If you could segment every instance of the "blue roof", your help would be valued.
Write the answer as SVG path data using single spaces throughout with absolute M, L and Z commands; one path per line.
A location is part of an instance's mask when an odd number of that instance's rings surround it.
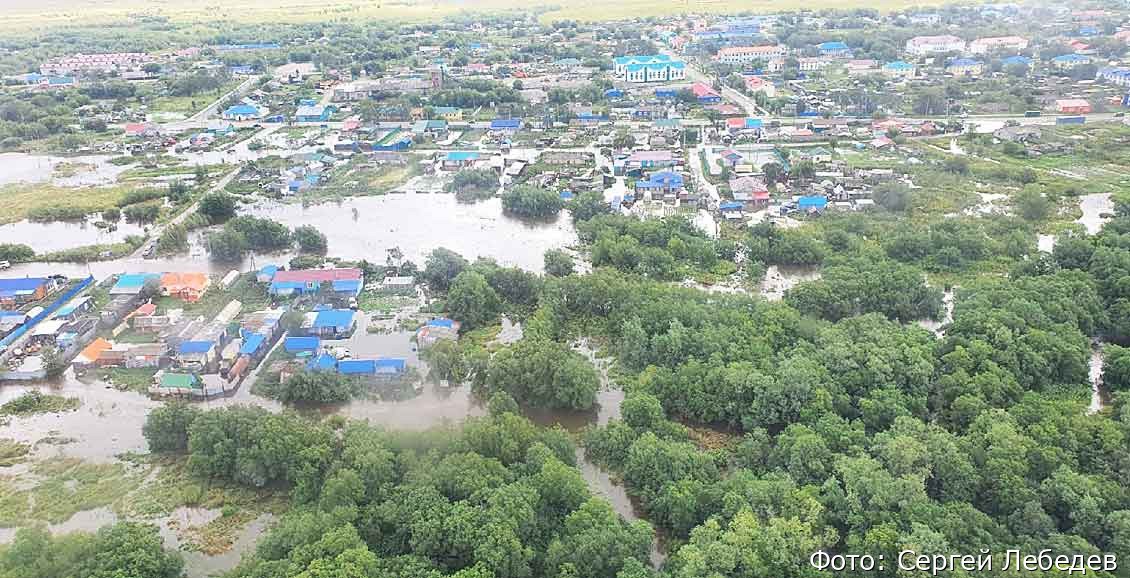
M 622 97 L 625 93 L 621 90 L 613 88 L 614 89 L 609 89 L 604 92 L 604 97 Z
M 266 265 L 259 270 L 259 274 L 267 276 L 269 278 L 273 278 L 275 273 L 279 270 L 279 267 L 275 265 Z
M 479 153 L 471 151 L 452 151 L 447 153 L 445 160 L 452 161 L 460 161 L 477 160 L 479 157 Z
M 348 327 L 353 325 L 354 311 L 346 309 L 344 310 L 330 310 L 318 312 L 314 321 L 314 327 L 321 328 L 331 327 L 335 328 Z
M 949 66 L 973 66 L 982 64 L 978 61 L 973 59 L 965 58 L 959 58 L 952 60 L 949 64 Z
M 233 116 L 237 116 L 256 115 L 260 114 L 259 108 L 246 104 L 238 104 L 230 107 L 224 111 L 224 115 Z
M 401 358 L 379 358 L 374 360 L 375 368 L 377 373 L 396 373 L 403 372 L 406 368 L 406 361 Z
M 187 354 L 204 353 L 210 350 L 215 346 L 214 342 L 208 341 L 185 341 L 180 344 L 178 351 L 181 354 Z
M 328 353 L 324 352 L 313 358 L 307 363 L 307 368 L 318 371 L 333 370 L 337 361 L 333 356 Z
M 119 276 L 117 281 L 111 291 L 118 290 L 138 288 L 142 287 L 148 279 L 159 277 L 157 274 L 147 273 L 139 274 L 123 274 Z
M 797 200 L 798 207 L 802 209 L 807 208 L 824 208 L 827 204 L 827 198 L 822 196 L 802 196 Z
M 841 41 L 829 41 L 817 45 L 818 49 L 822 51 L 838 51 L 847 50 L 848 48 L 847 44 Z
M 338 292 L 350 292 L 359 293 L 361 288 L 361 280 L 353 280 L 348 279 L 344 280 L 336 280 L 332 282 L 332 288 Z
M 1002 63 L 1006 65 L 1013 64 L 1029 64 L 1032 60 L 1028 57 L 1020 55 L 1016 55 L 1003 59 Z
M 559 192 L 559 197 L 563 200 L 570 200 L 574 198 L 572 191 L 567 190 L 563 190 Z
M 521 125 L 521 119 L 495 119 L 491 121 L 490 127 L 492 130 L 507 129 L 519 129 Z
M 252 355 L 258 351 L 261 348 L 265 341 L 266 336 L 259 333 L 253 333 L 246 336 L 245 337 L 240 350 L 240 355 Z
M 22 278 L 0 279 L 0 294 L 7 292 L 22 292 L 33 291 L 47 283 L 47 278 L 32 277 L 30 278 Z
M 427 326 L 454 328 L 454 320 L 447 318 L 436 318 L 427 322 Z
M 1055 62 L 1079 62 L 1088 60 L 1088 58 L 1084 56 L 1076 54 L 1065 54 L 1053 58 L 1052 60 Z
M 345 375 L 376 374 L 376 364 L 375 360 L 343 360 L 338 363 L 337 369 L 339 373 Z
M 898 70 L 905 70 L 913 68 L 914 66 L 904 61 L 894 61 L 886 64 L 884 66 L 885 69 Z
M 311 351 L 317 350 L 320 345 L 320 340 L 316 337 L 287 337 L 284 342 L 284 349 L 288 352 Z
M 736 202 L 727 202 L 719 204 L 719 209 L 722 211 L 739 210 L 743 208 L 743 203 L 734 201 Z

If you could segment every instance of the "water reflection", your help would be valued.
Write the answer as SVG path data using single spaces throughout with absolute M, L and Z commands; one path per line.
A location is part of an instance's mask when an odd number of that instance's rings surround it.
M 0 225 L 0 244 L 26 244 L 38 253 L 52 252 L 89 245 L 118 243 L 124 241 L 128 235 L 144 235 L 145 227 L 122 220 L 113 224 L 113 229 L 94 225 L 101 219 L 97 216 L 92 216 L 86 220 L 77 222 L 56 221 L 52 222 L 33 222 L 26 220 Z
M 33 183 L 50 182 L 59 186 L 72 186 L 106 185 L 114 183 L 119 175 L 130 167 L 127 165 L 115 165 L 109 162 L 112 156 L 102 155 L 94 155 L 70 157 L 62 157 L 21 153 L 0 153 L 0 185 L 16 183 Z M 56 167 L 62 163 L 75 165 L 74 173 L 66 175 L 55 175 Z

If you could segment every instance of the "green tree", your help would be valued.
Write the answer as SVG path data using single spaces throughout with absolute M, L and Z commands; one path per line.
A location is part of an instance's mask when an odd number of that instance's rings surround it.
M 212 223 L 220 223 L 235 216 L 236 210 L 236 200 L 234 196 L 221 192 L 216 192 L 205 195 L 200 201 L 198 211 L 207 218 Z
M 553 191 L 527 185 L 516 185 L 502 195 L 502 204 L 505 211 L 520 217 L 545 219 L 557 215 L 563 207 L 564 203 L 559 194 Z
M 422 275 L 429 288 L 435 291 L 446 291 L 457 276 L 468 266 L 468 262 L 460 255 L 452 250 L 441 247 L 432 251 L 426 259 L 424 271 Z
M 546 275 L 558 277 L 564 277 L 573 274 L 574 270 L 574 262 L 572 256 L 568 253 L 559 249 L 548 249 L 544 255 L 544 268 Z
M 298 244 L 299 248 L 303 253 L 319 254 L 325 254 L 327 250 L 328 245 L 326 236 L 315 227 L 308 225 L 305 225 L 294 228 L 294 237 Z
M 142 430 L 151 452 L 182 452 L 188 449 L 188 432 L 193 421 L 200 415 L 200 411 L 194 407 L 184 403 L 175 402 L 165 404 L 151 411 L 146 417 Z
M 463 271 L 456 276 L 449 289 L 446 301 L 446 308 L 452 318 L 458 320 L 462 325 L 461 329 L 470 330 L 485 326 L 493 322 L 501 312 L 502 302 L 498 294 L 480 273 L 473 271 Z

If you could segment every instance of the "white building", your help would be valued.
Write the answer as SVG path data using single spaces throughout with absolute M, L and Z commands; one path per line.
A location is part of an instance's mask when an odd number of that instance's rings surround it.
M 787 47 L 780 45 L 770 45 L 766 46 L 753 46 L 731 47 L 720 48 L 715 58 L 720 62 L 726 64 L 744 64 L 760 60 L 767 61 L 773 58 L 777 58 L 785 56 L 788 51 Z
M 1026 49 L 1029 43 L 1028 39 L 1018 36 L 1004 36 L 1002 37 L 995 37 L 979 38 L 969 43 L 968 50 L 971 54 L 986 54 L 999 51 L 1017 52 Z
M 951 52 L 963 52 L 966 47 L 966 43 L 958 37 L 950 35 L 940 35 L 938 36 L 920 36 L 912 38 L 906 42 L 906 52 L 912 55 L 921 56 Z
M 622 56 L 614 59 L 614 74 L 632 83 L 663 82 L 682 80 L 686 78 L 685 62 L 666 55 L 646 55 L 644 56 Z

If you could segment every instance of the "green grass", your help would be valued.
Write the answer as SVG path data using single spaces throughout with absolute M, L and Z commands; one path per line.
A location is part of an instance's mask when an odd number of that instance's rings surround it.
M 0 479 L 0 527 L 13 527 L 37 522 L 62 523 L 78 512 L 109 506 L 120 500 L 136 487 L 136 477 L 122 464 L 94 464 L 71 458 L 59 458 L 36 463 L 30 470 L 35 483 L 30 489 L 12 479 Z
M 394 310 L 411 304 L 416 300 L 412 297 L 396 295 L 387 295 L 365 290 L 358 298 L 358 308 L 366 312 L 371 312 L 388 313 Z
M 46 413 L 52 413 L 77 410 L 81 405 L 80 399 L 76 398 L 43 393 L 37 390 L 31 390 L 15 398 L 0 406 L 0 416 L 14 416 L 23 417 Z
M 0 225 L 25 219 L 31 211 L 38 209 L 59 208 L 67 209 L 80 208 L 87 213 L 95 213 L 115 206 L 125 193 L 133 187 L 126 185 L 120 185 L 104 187 L 87 187 L 77 188 L 56 186 L 49 183 L 18 183 L 0 186 Z
M 210 287 L 198 301 L 191 303 L 172 297 L 159 297 L 155 302 L 159 311 L 163 313 L 172 309 L 183 309 L 185 314 L 193 316 L 202 315 L 207 319 L 211 319 L 233 300 L 237 300 L 241 303 L 243 312 L 248 312 L 266 308 L 271 302 L 266 290 L 266 286 L 256 282 L 254 274 L 243 274 L 227 289 L 221 289 L 216 282 Z
M 153 377 L 157 370 L 153 368 L 106 368 L 98 371 L 99 380 L 112 384 L 116 389 L 133 391 L 143 393 L 147 392 L 152 382 Z M 121 336 L 117 339 L 121 341 Z
M 0 438 L 0 467 L 9 467 L 14 465 L 23 461 L 26 456 L 30 451 L 30 445 L 8 438 Z

